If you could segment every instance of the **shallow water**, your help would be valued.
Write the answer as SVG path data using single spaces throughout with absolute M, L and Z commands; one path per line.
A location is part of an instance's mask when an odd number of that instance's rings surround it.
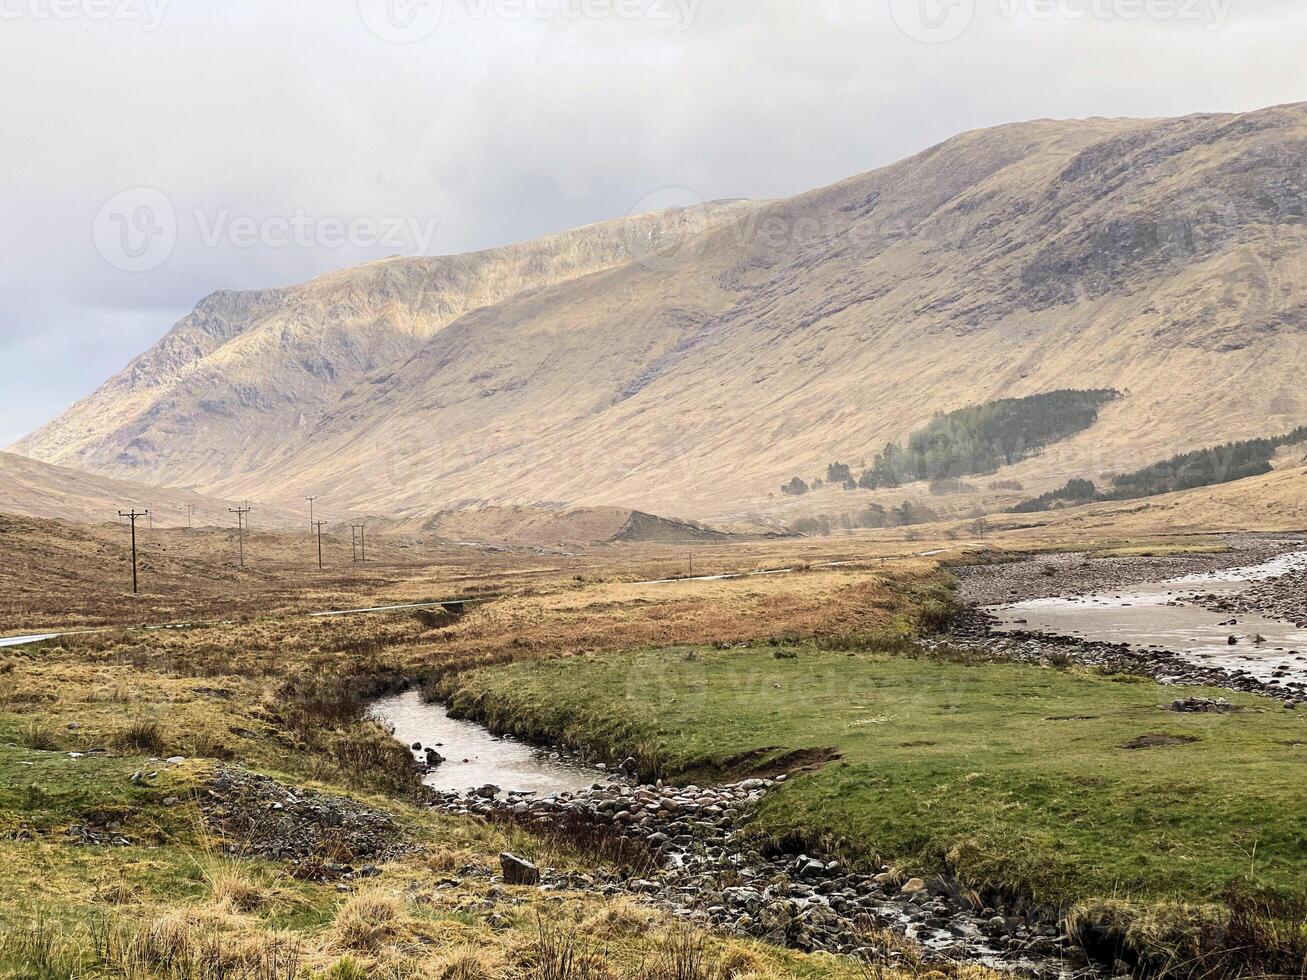
M 550 751 L 525 744 L 510 737 L 499 738 L 477 723 L 450 718 L 443 705 L 424 703 L 419 692 L 410 691 L 400 695 L 378 700 L 372 706 L 373 716 L 394 727 L 396 738 L 408 747 L 417 742 L 435 749 L 448 760 L 428 774 L 423 781 L 435 789 L 463 791 L 493 783 L 505 792 L 535 793 L 540 796 L 584 789 L 605 778 L 602 772 L 565 757 L 552 760 Z
M 46 634 L 36 634 L 25 636 L 10 637 L 0 638 L 0 647 L 16 646 L 33 644 L 56 638 L 65 634 L 55 633 L 48 633 Z
M 1083 596 L 1044 598 L 990 608 L 998 620 L 998 631 L 1026 630 L 1172 651 L 1197 664 L 1229 670 L 1244 670 L 1262 680 L 1269 680 L 1278 668 L 1290 671 L 1287 680 L 1307 680 L 1307 629 L 1255 614 L 1213 612 L 1197 606 L 1167 604 L 1197 592 L 1238 594 L 1251 584 L 1307 566 L 1307 551 L 1287 553 L 1262 564 L 1193 575 Z M 1252 640 L 1258 633 L 1266 639 L 1259 645 Z M 1231 647 L 1227 639 L 1233 634 L 1239 641 Z

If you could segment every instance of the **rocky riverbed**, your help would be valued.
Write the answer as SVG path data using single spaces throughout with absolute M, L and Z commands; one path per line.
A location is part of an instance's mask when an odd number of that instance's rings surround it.
M 1307 540 L 1298 535 L 1235 535 L 1225 539 L 1229 552 L 1152 557 L 1095 558 L 1085 553 L 1042 555 L 955 569 L 966 611 L 944 641 L 983 647 L 997 657 L 1030 662 L 1049 662 L 1069 658 L 1110 670 L 1148 675 L 1164 683 L 1215 686 L 1273 696 L 1291 706 L 1307 703 L 1307 638 L 1299 627 L 1307 625 Z
M 1252 584 L 1244 591 L 1233 595 L 1200 591 L 1188 600 L 1213 611 L 1247 614 L 1253 613 L 1285 620 L 1301 627 L 1307 627 L 1307 569 L 1297 569 L 1280 576 Z
M 1095 557 L 1085 552 L 1041 554 L 983 564 L 956 566 L 951 570 L 960 583 L 959 598 L 968 605 L 984 607 L 1046 598 L 1077 596 L 1107 592 L 1143 584 L 1255 565 L 1307 546 L 1307 539 L 1299 535 L 1232 535 L 1223 540 L 1230 550 L 1205 554 L 1181 554 L 1165 556 Z
M 1009 907 L 992 896 L 980 896 L 952 877 L 906 878 L 886 867 L 870 874 L 843 867 L 840 863 L 779 846 L 763 846 L 746 831 L 746 820 L 763 795 L 785 780 L 754 779 L 708 788 L 695 786 L 635 785 L 615 775 L 587 790 L 538 798 L 487 786 L 468 793 L 442 792 L 435 805 L 449 812 L 514 822 L 530 829 L 589 828 L 642 849 L 651 857 L 649 866 L 634 875 L 599 869 L 582 875 L 535 867 L 521 856 L 505 855 L 501 880 L 535 882 L 543 889 L 582 889 L 641 896 L 686 919 L 721 930 L 808 951 L 820 950 L 874 960 L 894 960 L 906 954 L 877 938 L 885 929 L 920 944 L 926 958 L 964 960 L 1051 976 L 1093 972 L 1060 930 L 1052 910 Z
M 972 609 L 962 614 L 948 635 L 926 641 L 926 647 L 961 644 L 982 649 L 1001 660 L 1047 665 L 1072 660 L 1110 672 L 1148 676 L 1163 684 L 1215 687 L 1269 696 L 1282 701 L 1287 708 L 1307 707 L 1307 681 L 1290 678 L 1287 673 L 1264 680 L 1248 670 L 1204 665 L 1190 661 L 1174 652 L 1161 649 L 1137 649 L 1128 644 L 1100 642 L 1080 637 L 1055 636 L 1042 633 L 1017 631 L 998 634 L 993 632 L 994 617 L 985 611 Z M 1296 658 L 1307 667 L 1307 655 L 1295 654 Z

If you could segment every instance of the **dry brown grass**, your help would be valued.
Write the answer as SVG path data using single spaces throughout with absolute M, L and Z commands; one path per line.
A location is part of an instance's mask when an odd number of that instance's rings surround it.
M 352 895 L 344 901 L 336 912 L 333 929 L 335 939 L 342 946 L 349 949 L 365 951 L 377 950 L 382 944 L 397 938 L 407 918 L 402 900 L 396 895 L 380 890 L 369 890 Z

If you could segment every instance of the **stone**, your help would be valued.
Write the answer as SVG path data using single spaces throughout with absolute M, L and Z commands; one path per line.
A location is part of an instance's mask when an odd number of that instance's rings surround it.
M 924 892 L 927 888 L 926 884 L 922 879 L 914 877 L 905 882 L 900 890 L 902 894 L 909 895 L 913 895 L 919 892 Z
M 531 862 L 505 851 L 499 856 L 505 884 L 521 886 L 531 886 L 540 884 L 540 873 L 538 868 Z

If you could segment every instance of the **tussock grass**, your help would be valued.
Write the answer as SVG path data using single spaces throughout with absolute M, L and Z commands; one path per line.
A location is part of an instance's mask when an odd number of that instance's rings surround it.
M 54 726 L 47 721 L 38 718 L 29 720 L 23 724 L 19 732 L 19 743 L 29 749 L 41 751 L 51 751 L 58 748 L 59 736 Z
M 156 719 L 140 719 L 134 721 L 114 735 L 113 740 L 116 747 L 123 751 L 138 754 L 160 756 L 166 752 L 166 741 L 162 726 Z
M 406 916 L 403 902 L 398 896 L 375 889 L 353 894 L 341 904 L 335 915 L 333 930 L 336 939 L 342 947 L 357 950 L 375 950 L 398 935 L 405 924 Z

